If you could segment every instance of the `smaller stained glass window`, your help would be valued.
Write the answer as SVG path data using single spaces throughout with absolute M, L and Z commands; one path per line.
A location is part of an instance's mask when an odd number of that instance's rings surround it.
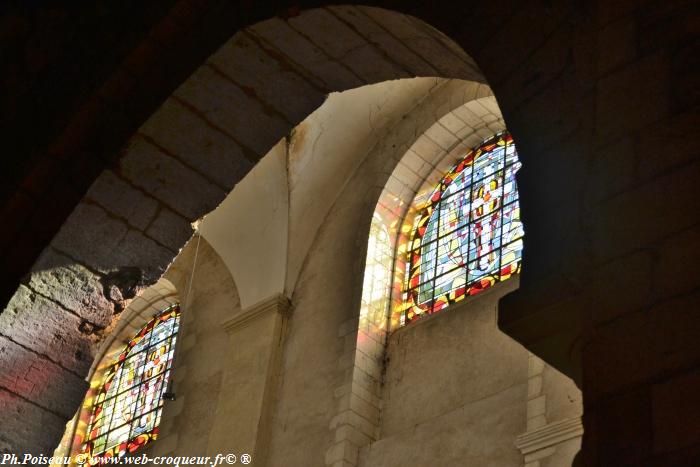
M 137 334 L 132 338 L 105 373 L 94 402 L 83 449 L 83 453 L 89 454 L 91 463 L 97 463 L 100 459 L 121 457 L 136 450 L 157 437 L 163 402 L 162 396 L 167 387 L 177 334 L 179 327 L 180 311 L 179 306 L 175 305 L 160 313 L 143 326 Z
M 426 314 L 438 312 L 451 304 L 478 293 L 520 271 L 524 232 L 520 217 L 520 210 L 515 175 L 521 165 L 511 136 L 504 132 L 491 138 L 472 150 L 442 179 L 416 217 L 408 247 L 406 274 L 402 302 L 395 312 L 394 321 L 401 325 L 415 320 Z

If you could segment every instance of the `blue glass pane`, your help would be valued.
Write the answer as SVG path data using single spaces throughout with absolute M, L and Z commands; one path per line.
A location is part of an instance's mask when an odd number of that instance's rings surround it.
M 503 133 L 493 137 L 466 155 L 440 182 L 416 223 L 409 244 L 413 251 L 409 256 L 410 267 L 407 272 L 407 286 L 410 311 L 395 322 L 409 322 L 419 315 L 438 311 L 467 295 L 472 295 L 488 287 L 501 278 L 506 279 L 520 270 L 523 230 L 520 215 L 515 173 L 521 168 L 515 146 L 509 134 Z

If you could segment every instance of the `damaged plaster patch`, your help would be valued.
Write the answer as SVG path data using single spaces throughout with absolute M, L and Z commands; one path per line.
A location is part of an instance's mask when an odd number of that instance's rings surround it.
M 123 267 L 105 275 L 101 282 L 104 288 L 104 293 L 114 304 L 116 313 L 123 311 L 129 304 L 133 298 L 146 288 L 149 284 L 143 274 L 142 270 L 136 267 Z

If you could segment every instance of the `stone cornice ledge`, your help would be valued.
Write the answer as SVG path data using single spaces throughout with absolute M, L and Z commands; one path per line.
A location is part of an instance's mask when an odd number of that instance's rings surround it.
M 227 319 L 222 323 L 223 329 L 229 333 L 245 327 L 257 319 L 271 312 L 276 312 L 283 316 L 288 316 L 291 312 L 291 304 L 288 298 L 281 294 L 278 294 L 261 301 L 243 310 L 234 316 Z
M 561 421 L 552 423 L 519 435 L 516 439 L 516 447 L 525 455 L 550 447 L 570 439 L 583 435 L 583 425 L 579 416 Z

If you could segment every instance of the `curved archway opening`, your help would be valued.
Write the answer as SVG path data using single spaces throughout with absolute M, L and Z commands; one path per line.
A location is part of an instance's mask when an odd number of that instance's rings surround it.
M 380 196 L 372 216 L 365 265 L 361 307 L 353 371 L 356 375 L 348 391 L 350 401 L 366 413 L 376 412 L 373 442 L 359 449 L 366 465 L 376 465 L 408 455 L 412 462 L 428 462 L 434 449 L 429 442 L 419 454 L 409 448 L 430 434 L 442 433 L 444 425 L 456 424 L 466 438 L 495 447 L 501 441 L 508 440 L 498 450 L 502 458 L 488 460 L 468 443 L 459 448 L 453 463 L 466 459 L 475 464 L 493 461 L 500 465 L 516 465 L 538 457 L 558 465 L 570 465 L 581 444 L 581 394 L 571 380 L 543 362 L 500 331 L 495 324 L 499 299 L 517 288 L 520 279 L 499 283 L 512 275 L 510 269 L 487 284 L 490 291 L 462 301 L 468 294 L 456 295 L 439 307 L 430 306 L 428 311 L 414 309 L 416 303 L 407 299 L 407 263 L 414 267 L 410 253 L 416 250 L 415 230 L 433 196 L 444 188 L 444 177 L 483 143 L 506 130 L 496 99 L 490 96 L 468 102 L 447 114 L 426 131 L 398 162 Z M 409 328 L 398 329 L 422 316 L 432 315 L 446 306 L 456 315 L 418 322 Z M 560 433 L 554 443 L 532 444 L 543 432 Z M 444 291 L 465 290 L 469 280 L 461 282 L 457 279 Z M 476 421 L 460 424 L 455 406 Z M 356 432 L 363 432 L 363 422 L 351 422 Z M 461 130 L 461 139 L 450 135 L 448 128 Z M 499 416 L 500 423 L 489 425 L 489 416 Z M 513 184 L 510 195 L 510 207 L 517 193 Z M 492 439 L 482 433 L 500 433 Z M 500 222 L 500 210 L 494 214 Z M 465 118 L 455 120 L 455 113 Z M 485 290 L 480 282 L 478 291 Z
M 161 278 L 158 282 L 142 291 L 127 307 L 113 331 L 102 343 L 88 375 L 89 388 L 75 417 L 68 423 L 62 440 L 54 454 L 55 458 L 71 459 L 71 464 L 98 463 L 102 457 L 118 459 L 156 438 L 163 404 L 163 394 L 167 392 L 170 382 L 169 370 L 172 361 L 179 319 L 180 298 L 174 284 L 166 278 Z M 151 333 L 157 329 L 159 338 L 150 343 Z
M 234 37 L 174 93 L 130 141 L 116 170 L 108 171 L 55 240 L 55 248 L 88 265 L 99 275 L 108 273 L 115 265 L 136 264 L 153 279 L 163 270 L 190 233 L 188 223 L 218 205 L 228 191 L 280 137 L 288 134 L 295 121 L 318 105 L 328 90 L 356 90 L 359 85 L 385 80 L 425 73 L 442 78 L 423 78 L 413 100 L 405 101 L 405 113 L 420 105 L 423 97 L 431 95 L 432 117 L 424 114 L 414 127 L 402 126 L 404 134 L 422 134 L 436 119 L 455 109 L 454 103 L 490 94 L 472 60 L 441 34 L 417 20 L 395 13 L 363 7 L 338 8 L 307 11 L 280 26 L 277 19 L 255 25 Z M 291 186 L 297 196 L 288 199 L 288 211 L 301 220 L 308 206 L 319 208 L 302 222 L 285 224 L 292 242 L 284 245 L 285 266 L 280 283 L 276 274 L 272 290 L 295 298 L 307 283 L 305 275 L 311 251 L 323 235 L 324 221 L 337 214 L 330 211 L 347 192 L 345 186 L 335 182 L 327 167 L 322 177 L 311 176 L 303 164 L 297 165 L 298 172 L 284 173 L 282 192 Z M 302 125 L 282 145 L 276 168 L 287 172 L 291 155 L 302 153 L 305 145 L 318 143 L 318 137 Z M 374 204 L 383 187 L 402 151 L 367 140 L 362 150 L 375 155 L 383 148 L 386 165 L 368 195 Z M 126 212 L 123 205 L 112 203 L 109 194 L 116 186 L 144 201 L 151 213 Z M 108 253 L 92 251 L 89 246 L 96 233 L 80 228 L 84 225 L 104 225 L 105 245 L 113 239 Z M 381 120 L 384 104 L 381 93 L 369 128 L 394 122 Z M 362 164 L 379 164 L 379 156 L 368 162 L 359 156 L 346 169 L 349 176 L 355 176 Z M 263 292 L 243 286 L 240 299 L 246 306 L 257 303 L 252 297 Z M 338 49 L 334 34 L 344 30 L 352 48 Z M 320 31 L 318 23 L 331 14 L 339 29 Z M 112 238 L 108 224 L 118 224 L 122 237 Z M 469 87 L 455 81 L 444 82 L 442 77 L 471 79 Z M 228 266 L 235 277 L 241 262 L 239 258 Z M 319 178 L 332 188 L 330 195 L 316 182 Z M 414 35 L 421 40 L 397 41 L 397 37 Z M 289 98 L 290 91 L 302 88 L 305 92 Z M 397 118 L 402 111 L 399 105 L 390 118 Z M 359 301 L 359 295 L 348 295 L 349 301 Z M 400 145 L 414 141 L 409 135 Z M 371 62 L 376 69 L 362 67 Z M 447 55 L 449 62 L 437 63 Z
M 129 269 L 147 285 L 155 282 L 192 234 L 190 223 L 216 207 L 267 150 L 321 104 L 329 92 L 345 90 L 369 83 L 415 76 L 438 76 L 484 80 L 471 59 L 442 34 L 401 13 L 369 7 L 337 6 L 304 11 L 286 21 L 276 17 L 244 28 L 231 38 L 175 90 L 123 146 L 121 141 L 107 141 L 104 130 L 112 127 L 114 113 L 100 104 L 126 102 L 125 107 L 149 108 L 158 93 L 138 91 L 136 97 L 114 92 L 124 77 L 140 76 L 143 56 L 134 55 L 121 66 L 113 81 L 99 90 L 92 104 L 77 116 L 66 133 L 50 150 L 62 157 L 62 164 L 86 148 L 74 148 L 75 138 L 92 148 L 86 152 L 113 151 L 104 158 L 113 162 L 100 174 L 49 244 L 49 254 L 34 266 L 33 276 L 49 270 L 68 279 L 44 291 L 58 316 L 78 315 L 88 323 L 75 332 L 75 345 L 66 354 L 81 355 L 76 376 L 71 369 L 53 365 L 51 339 L 32 339 L 28 351 L 56 373 L 48 390 L 26 395 L 20 385 L 7 385 L 12 410 L 28 413 L 26 432 L 8 431 L 6 442 L 15 449 L 45 451 L 55 445 L 63 424 L 79 403 L 80 391 L 66 390 L 84 377 L 92 360 L 92 350 L 102 338 L 102 327 L 92 326 L 112 303 L 103 285 L 116 270 Z M 41 305 L 23 293 L 16 293 L 10 307 L 22 310 L 22 321 L 40 327 Z M 22 340 L 8 313 L 3 313 L 0 325 L 10 339 Z M 97 313 L 82 307 L 85 302 L 97 303 L 102 308 Z M 145 49 L 163 51 L 149 35 Z M 81 268 L 77 283 L 72 283 L 72 268 Z M 15 359 L 26 364 L 22 371 L 26 372 L 30 356 Z M 99 171 L 91 156 L 90 171 Z M 30 278 L 28 287 L 39 292 Z M 99 151 L 91 145 L 100 140 Z M 24 351 L 13 347 L 15 355 Z M 86 160 L 78 158 L 78 167 Z

